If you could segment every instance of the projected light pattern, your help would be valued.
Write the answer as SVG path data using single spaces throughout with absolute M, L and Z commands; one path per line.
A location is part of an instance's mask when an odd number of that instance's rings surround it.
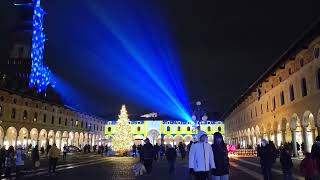
M 33 22 L 32 43 L 31 58 L 32 62 L 31 71 L 29 78 L 29 87 L 36 87 L 37 91 L 38 92 L 40 92 L 45 91 L 48 85 L 54 86 L 54 83 L 50 80 L 52 80 L 52 77 L 50 69 L 46 66 L 43 63 L 44 46 L 45 42 L 45 35 L 43 31 L 43 17 L 45 13 L 40 4 L 40 0 L 33 0 L 33 9 L 34 7 Z
M 101 35 L 101 39 L 105 39 L 106 42 L 97 42 L 92 46 L 96 48 L 90 52 L 91 58 L 97 61 L 95 70 L 100 72 L 103 77 L 101 81 L 112 81 L 114 86 L 132 99 L 141 104 L 150 106 L 155 110 L 191 122 L 190 111 L 188 99 L 182 84 L 181 72 L 178 65 L 178 59 L 175 55 L 176 51 L 172 45 L 171 38 L 168 34 L 162 19 L 157 16 L 153 16 L 158 12 L 151 12 L 155 9 L 149 8 L 142 8 L 134 2 L 123 4 L 117 4 L 113 3 L 112 9 L 104 9 L 96 3 L 89 1 L 88 4 L 92 9 L 92 13 L 99 19 L 105 30 L 105 34 Z M 91 38 L 95 39 L 95 35 L 91 34 Z

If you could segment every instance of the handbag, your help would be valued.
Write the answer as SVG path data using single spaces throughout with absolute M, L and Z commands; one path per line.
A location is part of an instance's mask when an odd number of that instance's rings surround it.
M 35 161 L 35 167 L 38 167 L 36 168 L 40 167 L 40 161 Z

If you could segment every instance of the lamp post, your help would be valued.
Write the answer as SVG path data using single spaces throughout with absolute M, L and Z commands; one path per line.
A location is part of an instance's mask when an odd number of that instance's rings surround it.
M 208 117 L 205 112 L 201 105 L 202 105 L 201 101 L 197 101 L 196 104 L 196 105 L 192 114 L 192 119 L 194 123 L 193 132 L 193 137 L 194 135 L 193 139 L 195 140 L 196 139 L 196 135 L 197 133 L 200 129 L 201 121 L 207 121 Z

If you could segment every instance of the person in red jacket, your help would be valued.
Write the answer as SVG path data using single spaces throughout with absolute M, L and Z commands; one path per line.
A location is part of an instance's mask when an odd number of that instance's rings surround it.
M 305 178 L 305 180 L 315 180 L 315 176 L 317 171 L 317 167 L 316 162 L 312 157 L 310 152 L 309 154 L 307 151 L 306 156 L 302 161 L 300 165 L 300 171 Z

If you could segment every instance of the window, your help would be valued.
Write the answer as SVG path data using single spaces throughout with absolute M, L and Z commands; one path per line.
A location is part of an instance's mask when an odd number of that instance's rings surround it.
M 71 119 L 71 125 L 73 128 L 73 119 Z
M 251 119 L 253 118 L 253 114 L 251 109 L 250 115 Z
M 2 106 L 0 106 L 0 113 L 2 113 Z
M 14 107 L 12 110 L 11 118 L 14 119 L 15 119 L 16 115 L 16 109 Z
M 317 88 L 320 89 L 320 69 L 318 69 L 317 74 Z
M 181 131 L 181 127 L 179 126 L 178 125 L 177 131 Z
M 303 67 L 304 65 L 304 59 L 300 59 L 300 67 Z
M 307 87 L 306 80 L 304 77 L 301 81 L 302 94 L 303 98 L 305 96 L 307 96 Z
M 211 131 L 211 127 L 207 127 L 207 131 L 210 132 Z
M 13 103 L 16 104 L 17 102 L 16 98 L 15 100 L 14 98 Z
M 23 120 L 26 120 L 28 115 L 26 110 L 24 110 L 23 115 Z
M 46 120 L 46 114 L 44 114 L 43 117 L 43 121 L 45 124 Z
M 76 127 L 78 127 L 78 120 L 76 120 Z
M 293 85 L 290 85 L 289 89 L 290 95 L 290 99 L 292 102 L 295 98 Z
M 61 117 L 59 117 L 58 123 L 61 124 Z
M 261 114 L 263 114 L 263 105 L 261 103 Z
M 65 126 L 67 126 L 68 122 L 67 117 L 65 120 Z
M 218 131 L 221 132 L 221 127 L 218 127 Z
M 141 128 L 139 127 L 141 126 L 137 127 L 137 131 L 140 132 Z
M 4 97 L 2 95 L 0 99 L 3 103 L 4 100 Z
M 293 74 L 292 73 L 292 71 L 290 67 L 288 70 L 289 75 Z
M 111 127 L 108 127 L 108 132 L 111 132 Z
M 319 47 L 316 47 L 314 50 L 314 58 L 317 59 L 319 58 L 320 51 L 319 53 L 320 50 Z
M 88 126 L 87 122 L 86 121 L 85 128 L 89 127 Z
M 83 121 L 81 121 L 81 128 L 83 128 Z
M 168 125 L 167 127 L 167 131 L 170 131 L 170 127 Z
M 284 93 L 285 92 L 281 91 L 280 94 L 281 105 L 284 105 L 285 104 Z
M 255 106 L 255 114 L 257 118 L 257 108 Z
M 190 127 L 188 125 L 187 130 L 188 131 L 190 131 Z
M 279 77 L 279 82 L 282 82 L 282 77 Z
M 273 100 L 273 110 L 277 109 L 276 108 L 276 100 L 274 95 Z
M 25 106 L 28 106 L 28 102 L 25 102 Z
M 54 124 L 55 117 L 53 116 L 52 115 L 51 124 Z

